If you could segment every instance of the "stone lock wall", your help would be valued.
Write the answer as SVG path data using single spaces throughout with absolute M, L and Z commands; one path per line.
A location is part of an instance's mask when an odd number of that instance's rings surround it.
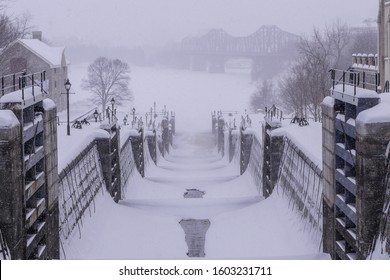
M 357 240 L 360 251 L 359 256 L 360 259 L 366 259 L 369 255 L 373 240 L 379 230 L 380 215 L 383 209 L 385 193 L 385 188 L 384 179 L 387 173 L 385 161 L 386 148 L 390 140 L 390 123 L 376 124 L 357 122 L 356 132 L 357 136 L 356 146 L 357 152 L 356 176 L 357 186 L 357 199 L 356 204 L 358 224 L 357 227 Z
M 335 112 L 333 99 L 329 98 L 326 101 L 330 101 L 321 103 L 322 113 L 322 142 L 323 164 L 323 237 L 323 249 L 325 253 L 333 254 L 334 250 L 334 238 L 335 234 L 334 230 L 334 207 L 335 185 L 335 133 Z
M 121 198 L 121 185 L 120 156 L 120 145 L 119 141 L 120 137 L 120 131 L 116 123 L 109 125 L 102 125 L 101 128 L 108 132 L 110 136 L 109 138 L 103 138 L 97 139 L 98 150 L 103 170 L 103 175 L 106 185 L 107 190 L 117 203 Z
M 1 180 L 0 187 L 0 226 L 11 253 L 12 259 L 23 259 L 25 254 L 25 245 L 26 241 L 24 233 L 24 218 L 25 214 L 23 196 L 23 175 L 23 165 L 20 159 L 22 158 L 22 143 L 21 126 L 18 120 L 14 125 L 0 128 L 0 176 Z M 11 110 L 0 111 L 0 115 L 5 113 L 10 116 L 14 115 Z

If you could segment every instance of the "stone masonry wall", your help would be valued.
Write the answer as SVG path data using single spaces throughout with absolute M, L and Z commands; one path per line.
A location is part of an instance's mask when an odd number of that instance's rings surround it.
M 22 147 L 21 125 L 18 123 L 13 126 L 0 128 L 0 176 L 1 180 L 0 185 L 0 227 L 4 237 L 9 247 L 11 255 L 13 259 L 23 259 L 24 257 L 25 246 L 26 242 L 24 232 L 24 226 L 23 221 L 25 216 L 24 209 L 23 192 L 24 188 L 23 175 L 23 166 L 21 160 L 23 152 Z
M 45 163 L 46 185 L 47 192 L 46 209 L 48 209 L 48 232 L 47 236 L 48 242 L 47 241 L 48 246 L 47 250 L 49 259 L 60 259 L 59 246 L 60 248 L 59 239 L 59 223 L 58 180 L 57 132 L 57 124 L 56 117 L 57 111 L 55 106 L 49 106 L 44 109 L 43 122 L 44 120 L 44 137 Z
M 334 204 L 335 188 L 334 184 L 335 180 L 335 127 L 335 112 L 333 102 L 328 103 L 324 103 L 321 105 L 322 111 L 322 132 L 323 170 L 323 221 L 323 252 L 330 253 L 334 252 Z
M 357 154 L 356 170 L 357 192 L 357 196 L 356 207 L 358 215 L 357 234 L 358 244 L 360 251 L 359 259 L 366 259 L 371 248 L 373 239 L 379 229 L 380 214 L 383 208 L 385 187 L 384 180 L 386 174 L 385 155 L 387 145 L 390 139 L 390 124 L 386 123 L 382 124 L 365 124 L 358 122 L 356 130 L 357 136 L 356 146 Z

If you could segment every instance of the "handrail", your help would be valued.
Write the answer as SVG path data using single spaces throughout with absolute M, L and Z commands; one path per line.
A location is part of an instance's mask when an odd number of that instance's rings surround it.
M 376 72 L 368 71 L 355 71 L 350 68 L 348 70 L 330 69 L 329 71 L 331 75 L 332 85 L 332 89 L 335 90 L 336 85 L 343 84 L 343 94 L 345 91 L 347 86 L 354 86 L 354 96 L 356 96 L 356 92 L 357 88 L 370 89 L 374 90 L 378 93 L 379 92 L 380 78 L 380 73 Z
M 271 108 L 265 107 L 265 118 L 268 119 L 273 120 L 273 118 L 277 118 L 276 119 L 281 121 L 283 118 L 283 111 L 282 111 L 274 105 Z
M 31 87 L 32 89 L 32 94 L 35 98 L 35 86 L 40 87 L 41 94 L 48 94 L 44 88 L 44 83 L 46 80 L 46 71 L 31 73 L 27 74 L 25 70 L 24 71 L 6 75 L 1 76 L 1 96 L 18 90 L 22 90 L 22 98 L 24 102 L 24 89 Z

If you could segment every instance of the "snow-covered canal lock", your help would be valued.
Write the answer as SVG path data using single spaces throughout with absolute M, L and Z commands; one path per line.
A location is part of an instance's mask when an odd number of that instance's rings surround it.
M 81 239 L 77 230 L 67 239 L 62 242 L 67 259 L 182 259 L 197 257 L 209 259 L 230 258 L 323 258 L 318 249 L 318 244 L 304 228 L 304 224 L 299 215 L 291 211 L 288 201 L 276 192 L 265 200 L 259 194 L 258 187 L 249 171 L 240 176 L 239 166 L 235 159 L 230 163 L 216 151 L 213 135 L 209 132 L 191 134 L 178 132 L 171 153 L 164 158 L 159 157 L 157 166 L 149 160 L 144 179 L 135 171 L 126 188 L 125 198 L 116 205 L 107 193 L 97 195 L 94 202 L 95 213 L 90 216 L 85 215 L 81 227 Z M 198 198 L 186 198 L 185 193 L 195 193 Z
M 144 179 L 137 172 L 133 172 L 125 188 L 125 198 L 116 205 L 107 193 L 97 195 L 94 201 L 94 214 L 85 215 L 80 226 L 81 235 L 76 231 L 66 239 L 62 240 L 62 258 L 73 259 L 187 259 L 191 257 L 200 257 L 210 259 L 280 258 L 285 259 L 304 258 L 313 259 L 324 258 L 319 249 L 319 244 L 308 231 L 304 230 L 305 225 L 300 216 L 289 208 L 289 201 L 278 192 L 264 200 L 259 189 L 258 178 L 254 180 L 253 172 L 254 168 L 240 176 L 239 157 L 230 162 L 227 156 L 223 157 L 217 152 L 210 125 L 210 113 L 218 103 L 222 109 L 230 109 L 233 105 L 238 109 L 244 111 L 247 99 L 237 92 L 241 91 L 250 94 L 252 90 L 248 76 L 237 73 L 218 74 L 214 76 L 206 73 L 194 73 L 183 71 L 152 69 L 134 69 L 133 83 L 137 107 L 148 109 L 155 97 L 159 105 L 166 101 L 169 108 L 175 109 L 177 118 L 177 130 L 172 149 L 164 158 L 158 155 L 157 167 L 149 157 Z M 201 241 L 200 249 L 195 252 L 186 230 L 183 225 L 189 223 L 183 221 L 194 221 L 202 226 L 190 226 L 200 231 L 191 237 Z M 154 79 L 154 83 L 149 83 L 150 76 Z M 254 149 L 259 149 L 259 145 L 254 145 Z M 199 198 L 187 198 L 194 195 Z

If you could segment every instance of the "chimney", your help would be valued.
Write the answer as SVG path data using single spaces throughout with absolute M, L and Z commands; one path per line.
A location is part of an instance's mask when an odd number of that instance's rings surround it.
M 37 39 L 41 41 L 42 41 L 42 31 L 32 31 L 32 37 L 33 39 Z

